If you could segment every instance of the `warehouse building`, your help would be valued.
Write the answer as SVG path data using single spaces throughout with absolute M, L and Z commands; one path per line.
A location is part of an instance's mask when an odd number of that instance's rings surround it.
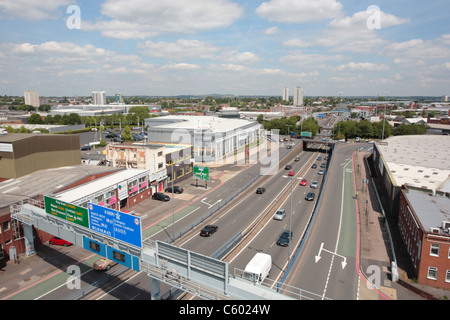
M 195 162 L 213 162 L 222 160 L 224 156 L 231 154 L 240 147 L 258 140 L 262 127 L 259 123 L 251 121 L 239 119 L 230 119 L 211 116 L 164 116 L 162 117 L 149 118 L 145 120 L 145 124 L 148 128 L 147 136 L 149 141 L 177 144 L 184 144 L 193 145 L 193 151 Z

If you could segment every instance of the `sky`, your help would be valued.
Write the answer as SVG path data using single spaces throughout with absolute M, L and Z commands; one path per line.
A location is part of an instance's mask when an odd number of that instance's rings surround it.
M 0 95 L 22 95 L 25 90 L 37 90 L 40 96 L 90 96 L 92 91 L 106 91 L 107 97 L 119 93 L 125 96 L 145 95 L 160 96 L 224 94 L 255 96 L 281 96 L 284 87 L 288 88 L 291 97 L 296 86 L 302 87 L 306 96 L 437 96 L 450 95 L 450 12 L 447 1 L 386 0 L 269 0 L 263 1 L 207 0 L 0 0 Z

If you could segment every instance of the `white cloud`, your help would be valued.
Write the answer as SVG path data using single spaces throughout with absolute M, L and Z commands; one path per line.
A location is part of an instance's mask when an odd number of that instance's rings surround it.
M 189 70 L 200 69 L 201 67 L 201 66 L 193 64 L 183 63 L 172 63 L 165 65 L 160 69 L 167 70 Z
M 272 35 L 276 34 L 280 32 L 279 28 L 275 26 L 276 27 L 270 27 L 264 30 L 264 33 L 267 35 Z
M 1 12 L 7 15 L 7 17 L 12 18 L 16 17 L 31 21 L 35 21 L 39 20 L 55 18 L 55 11 L 64 6 L 68 6 L 74 2 L 73 0 L 6 0 L 0 0 L 0 12 Z M 66 14 L 66 10 L 64 10 L 62 14 Z
M 255 64 L 261 61 L 261 58 L 254 54 L 255 53 L 247 52 L 239 53 L 233 50 L 228 52 L 223 53 L 220 57 L 220 59 L 226 62 L 237 64 Z
M 162 33 L 174 32 L 187 33 L 194 33 L 201 30 L 208 30 L 230 26 L 235 21 L 243 16 L 244 10 L 241 6 L 228 0 L 192 0 L 188 1 L 168 0 L 107 0 L 102 5 L 102 14 L 111 19 L 92 23 L 83 21 L 83 30 L 89 31 L 97 30 L 107 37 L 123 39 L 146 39 Z
M 347 70 L 354 71 L 379 71 L 388 70 L 391 68 L 390 67 L 384 64 L 377 64 L 371 63 L 365 62 L 367 63 L 361 63 L 350 62 L 347 64 L 343 64 L 339 65 L 336 69 L 339 71 L 349 71 Z
M 175 42 L 168 42 L 162 41 L 158 42 L 148 41 L 138 44 L 136 48 L 141 49 L 142 54 L 148 56 L 161 58 L 165 58 L 171 60 L 182 60 L 192 58 L 212 59 L 219 50 L 219 48 L 209 43 L 203 42 L 196 40 L 188 40 L 180 39 Z
M 302 67 L 316 67 L 328 62 L 333 61 L 340 61 L 348 59 L 346 56 L 340 55 L 331 55 L 314 53 L 308 54 L 310 53 L 304 53 L 301 51 L 296 51 L 288 54 L 284 56 L 279 59 L 280 62 L 286 64 L 293 66 Z
M 315 22 L 335 18 L 342 14 L 342 4 L 335 0 L 271 0 L 267 2 L 263 2 L 256 10 L 256 13 L 260 16 L 271 21 L 287 23 L 302 23 Z

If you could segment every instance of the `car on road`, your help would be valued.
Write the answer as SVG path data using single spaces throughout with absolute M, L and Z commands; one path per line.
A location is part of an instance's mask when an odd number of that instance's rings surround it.
M 49 244 L 52 245 L 71 246 L 72 244 L 72 243 L 60 238 L 56 237 L 52 237 L 49 241 Z
M 321 163 L 320 167 L 322 168 L 326 168 L 326 163 Z
M 117 264 L 117 262 L 104 258 L 100 258 L 100 259 L 96 261 L 93 265 L 94 270 L 104 271 L 105 270 L 111 270 L 109 269 Z
M 291 170 L 292 169 L 292 165 L 286 165 L 285 168 L 285 170 Z
M 257 194 L 263 194 L 265 192 L 265 188 L 263 187 L 258 187 L 256 191 Z
M 214 233 L 218 230 L 218 226 L 214 225 L 206 225 L 201 231 L 199 236 L 208 237 Z
M 279 237 L 277 241 L 277 245 L 286 247 L 289 246 L 290 240 L 292 240 L 292 235 L 294 234 L 288 230 L 284 230 Z M 290 234 L 290 238 L 289 236 Z
M 285 209 L 278 209 L 273 218 L 275 220 L 283 220 L 283 218 L 284 218 L 286 214 Z
M 295 159 L 296 162 L 300 161 L 300 159 L 301 158 L 297 157 Z
M 324 173 L 324 171 L 323 170 L 319 170 L 318 173 L 319 175 L 323 175 Z
M 89 145 L 85 145 L 81 147 L 80 150 L 83 151 L 91 150 L 91 147 Z
M 316 181 L 312 181 L 311 185 L 309 186 L 312 188 L 318 188 L 318 182 Z
M 319 156 L 317 159 L 317 161 L 321 161 L 322 159 L 323 158 Z
M 311 167 L 311 168 L 316 169 L 317 168 L 317 164 L 315 162 Z
M 315 198 L 315 193 L 313 192 L 309 192 L 305 197 L 305 199 L 309 201 L 313 201 Z
M 178 186 L 174 186 L 173 189 L 173 193 L 175 193 L 179 194 L 183 193 L 184 189 L 183 188 Z M 169 187 L 165 189 L 165 192 L 172 192 L 172 187 Z
M 295 174 L 295 172 L 291 170 L 289 173 L 289 176 L 294 176 Z
M 152 199 L 156 200 L 165 201 L 169 201 L 170 199 L 170 197 L 169 196 L 164 194 L 165 193 L 156 192 L 158 193 L 153 194 Z
M 300 185 L 305 186 L 306 186 L 308 181 L 306 179 L 302 179 L 300 182 Z

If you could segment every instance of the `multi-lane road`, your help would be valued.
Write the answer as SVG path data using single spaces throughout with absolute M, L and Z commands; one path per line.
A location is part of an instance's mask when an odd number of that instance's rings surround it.
M 175 195 L 175 215 L 171 216 L 172 204 L 150 200 L 151 206 L 159 209 L 153 212 L 165 212 L 163 216 L 148 216 L 147 221 L 148 227 L 144 232 L 145 237 L 166 241 L 187 228 L 226 201 L 248 183 L 257 179 L 253 184 L 224 206 L 208 219 L 176 240 L 175 245 L 210 256 L 238 232 L 246 233 L 253 227 L 251 236 L 229 256 L 225 258 L 229 262 L 230 273 L 243 268 L 257 251 L 271 254 L 273 263 L 269 279 L 277 281 L 283 277 L 283 283 L 313 293 L 315 298 L 348 299 L 357 299 L 358 272 L 355 268 L 356 251 L 356 227 L 354 211 L 351 206 L 354 205 L 353 193 L 346 188 L 344 193 L 343 184 L 351 170 L 351 154 L 356 147 L 352 145 L 343 145 L 338 147 L 324 172 L 329 173 L 317 211 L 316 205 L 325 175 L 319 175 L 320 164 L 328 161 L 316 160 L 320 155 L 323 159 L 329 155 L 322 150 L 312 151 L 303 151 L 300 145 L 291 149 L 280 147 L 280 155 L 286 154 L 281 160 L 274 175 L 260 176 L 260 163 L 242 167 L 240 171 L 213 188 L 204 191 L 204 195 L 187 196 Z M 88 297 L 90 299 L 150 299 L 150 281 L 147 274 L 123 269 L 118 265 L 110 271 L 118 281 L 110 283 L 107 290 Z M 89 267 L 96 258 L 85 254 L 82 271 L 82 289 L 103 278 L 106 275 L 95 272 Z M 51 290 L 47 285 L 46 290 L 33 299 L 66 299 L 74 295 L 74 291 L 59 282 Z M 281 232 L 290 229 L 293 233 L 293 240 L 289 247 L 278 246 L 276 242 Z M 219 230 L 209 238 L 199 237 L 199 231 L 206 223 L 218 225 Z M 287 214 L 283 220 L 279 221 L 272 219 L 273 213 L 280 208 L 285 209 Z M 317 197 L 312 201 L 305 200 L 305 194 L 314 191 Z M 285 164 L 290 164 L 296 175 L 288 176 L 289 170 L 285 170 Z M 264 194 L 255 194 L 258 186 L 264 186 L 266 190 Z M 320 187 L 314 190 L 309 185 L 315 179 Z M 308 180 L 307 186 L 303 186 L 299 184 L 301 177 Z M 317 169 L 310 168 L 313 163 L 317 163 Z M 258 226 L 254 226 L 254 221 L 262 221 Z M 292 266 L 288 270 L 288 261 L 292 261 Z

